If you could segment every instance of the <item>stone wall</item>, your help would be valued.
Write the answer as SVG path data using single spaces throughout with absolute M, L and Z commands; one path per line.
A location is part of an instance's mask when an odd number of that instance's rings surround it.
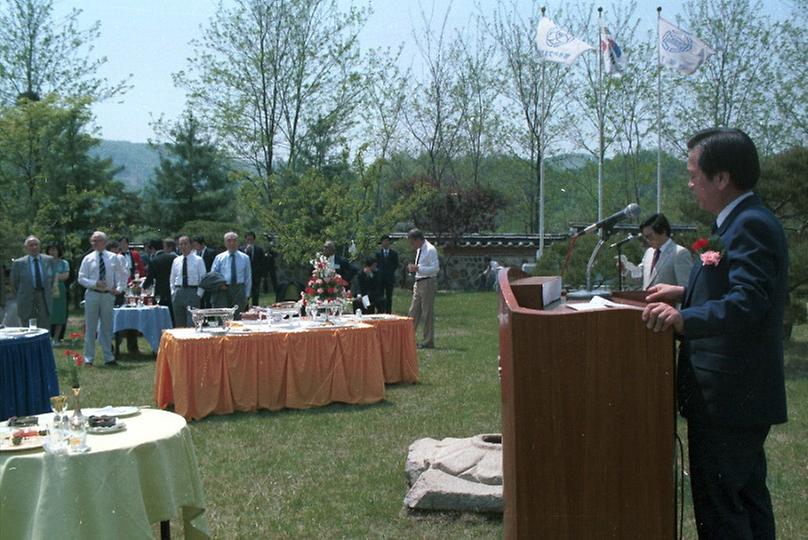
M 529 247 L 487 246 L 473 247 L 445 248 L 439 249 L 441 264 L 441 272 L 440 287 L 445 289 L 458 290 L 478 290 L 480 283 L 480 274 L 487 268 L 486 257 L 490 257 L 504 267 L 519 267 L 526 262 L 533 262 L 535 258 L 535 248 Z

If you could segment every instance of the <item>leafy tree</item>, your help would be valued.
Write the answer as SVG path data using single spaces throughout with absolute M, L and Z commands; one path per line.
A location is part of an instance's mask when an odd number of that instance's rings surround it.
M 82 29 L 79 24 L 81 10 L 73 8 L 62 20 L 54 17 L 54 0 L 4 0 L 0 6 L 0 28 L 4 29 L 0 35 L 0 103 L 7 105 L 14 104 L 20 95 L 35 100 L 52 93 L 66 96 L 105 99 L 125 92 L 130 87 L 127 80 L 111 84 L 103 78 L 98 76 L 98 72 L 107 61 L 105 57 L 91 58 L 85 53 L 92 50 L 92 43 L 100 34 L 100 23 L 96 22 L 88 28 Z
M 235 214 L 235 183 L 227 163 L 198 118 L 189 109 L 173 124 L 158 123 L 155 127 L 166 140 L 162 143 L 152 143 L 160 152 L 160 164 L 155 170 L 154 178 L 144 192 L 148 205 L 148 214 L 155 217 L 156 223 L 166 231 L 179 232 L 185 222 L 197 220 L 208 221 L 231 221 Z
M 528 202 L 531 219 L 530 231 L 543 233 L 541 225 L 543 221 L 545 190 L 541 180 L 543 176 L 542 163 L 554 143 L 558 142 L 569 119 L 564 103 L 570 98 L 569 68 L 563 65 L 544 61 L 539 53 L 534 37 L 541 15 L 538 5 L 534 0 L 529 18 L 524 17 L 516 2 L 512 2 L 506 7 L 500 7 L 494 14 L 489 26 L 500 53 L 504 67 L 506 84 L 504 94 L 510 105 L 502 117 L 520 119 L 509 126 L 513 128 L 512 146 L 509 151 L 529 162 L 529 173 L 521 187 L 523 195 Z
M 311 168 L 301 174 L 295 174 L 288 170 L 280 172 L 276 184 L 276 197 L 271 205 L 263 205 L 255 193 L 259 189 L 255 184 L 245 183 L 241 186 L 240 201 L 253 211 L 261 228 L 274 232 L 278 248 L 289 264 L 306 264 L 320 250 L 325 239 L 332 239 L 340 246 L 346 246 L 355 241 L 360 253 L 369 253 L 377 243 L 380 235 L 394 229 L 397 223 L 407 219 L 415 210 L 423 205 L 430 192 L 425 189 L 413 194 L 397 194 L 381 213 L 374 211 L 374 192 L 383 163 L 379 160 L 367 167 L 363 161 L 364 147 L 358 152 L 352 163 L 347 161 L 347 155 L 343 154 L 321 169 Z
M 808 168 L 808 147 L 796 147 L 765 160 L 763 164 L 759 189 L 761 197 L 783 223 L 789 238 L 790 274 L 790 290 L 808 289 L 808 236 L 808 196 L 804 184 L 805 172 Z
M 193 107 L 213 128 L 232 157 L 249 164 L 255 173 L 251 177 L 260 188 L 256 194 L 266 204 L 273 200 L 273 175 L 277 169 L 279 157 L 284 157 L 292 169 L 296 168 L 300 150 L 308 136 L 324 137 L 344 132 L 350 125 L 363 91 L 359 69 L 358 33 L 367 18 L 367 10 L 352 8 L 341 12 L 335 0 L 236 0 L 231 7 L 220 3 L 217 14 L 212 18 L 200 39 L 193 42 L 195 54 L 189 61 L 189 70 L 175 74 L 175 84 L 188 90 Z
M 458 61 L 462 44 L 447 37 L 447 26 L 451 7 L 451 3 L 444 13 L 437 34 L 432 32 L 433 15 L 421 10 L 422 28 L 412 33 L 425 69 L 424 79 L 414 87 L 404 117 L 409 133 L 413 137 L 417 151 L 426 158 L 427 174 L 439 189 L 448 180 L 454 181 L 450 174 L 454 159 L 461 152 L 462 136 L 461 130 L 466 120 L 470 103 L 468 99 L 458 99 L 460 92 Z
M 781 142 L 781 127 L 776 108 L 771 106 L 773 93 L 781 77 L 781 63 L 764 59 L 776 58 L 776 26 L 759 0 L 688 0 L 684 7 L 687 27 L 716 50 L 716 54 L 711 57 L 692 75 L 673 74 L 671 83 L 665 85 L 675 121 L 667 133 L 670 142 L 684 156 L 686 152 L 683 144 L 691 134 L 708 127 L 742 127 L 756 142 L 763 156 L 777 151 Z
M 99 142 L 87 132 L 91 116 L 87 99 L 61 100 L 52 94 L 41 101 L 20 100 L 16 106 L 0 109 L 0 190 L 4 193 L 0 208 L 17 240 L 30 233 L 38 234 L 43 241 L 54 240 L 62 242 L 70 253 L 77 254 L 88 245 L 89 234 L 96 228 L 121 229 L 137 224 L 140 205 L 136 195 L 125 190 L 123 184 L 113 180 L 115 169 L 110 161 L 91 156 L 90 152 Z M 15 241 L 9 246 L 13 253 L 20 251 Z
M 808 34 L 805 30 L 808 25 L 808 0 L 794 0 L 793 5 L 792 16 L 779 24 L 778 48 L 781 73 L 775 88 L 776 104 L 786 127 L 784 135 L 786 143 L 791 142 L 798 145 L 808 145 L 808 62 L 804 59 L 808 46 Z

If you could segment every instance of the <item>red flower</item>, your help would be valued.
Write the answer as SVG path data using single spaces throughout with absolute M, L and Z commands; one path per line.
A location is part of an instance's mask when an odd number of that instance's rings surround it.
M 334 287 L 331 287 L 327 289 L 328 294 L 334 294 L 335 291 Z
M 691 249 L 695 252 L 699 252 L 703 249 L 707 247 L 709 244 L 709 240 L 706 238 L 702 238 L 697 240 L 692 244 Z
M 84 364 L 84 360 L 83 356 L 79 354 L 75 354 L 73 357 L 76 367 L 80 367 Z
M 65 350 L 64 353 L 65 356 L 68 357 L 72 356 L 74 353 L 73 351 L 69 350 Z
M 308 295 L 312 295 L 316 292 L 315 291 L 312 287 L 309 287 L 305 289 L 305 293 Z
M 69 339 L 74 340 L 82 339 L 83 338 L 83 334 L 80 332 L 73 332 L 69 334 Z

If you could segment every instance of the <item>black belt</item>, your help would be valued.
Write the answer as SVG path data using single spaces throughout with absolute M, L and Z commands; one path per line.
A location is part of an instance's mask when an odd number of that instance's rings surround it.
M 89 290 L 100 294 L 115 294 L 110 290 L 102 290 L 94 288 L 90 288 Z
M 176 289 L 197 289 L 198 287 L 198 285 L 190 285 L 188 286 L 180 286 L 174 288 Z
M 433 277 L 422 277 L 420 278 L 416 278 L 415 281 L 416 283 L 422 281 L 426 280 L 433 279 Z

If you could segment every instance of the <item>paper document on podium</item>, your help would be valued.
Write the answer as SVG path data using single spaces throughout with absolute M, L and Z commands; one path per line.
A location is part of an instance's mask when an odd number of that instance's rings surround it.
M 577 311 L 588 311 L 601 310 L 613 308 L 628 308 L 637 310 L 642 308 L 632 305 L 617 303 L 609 300 L 600 296 L 595 296 L 587 303 L 569 303 L 565 306 Z

